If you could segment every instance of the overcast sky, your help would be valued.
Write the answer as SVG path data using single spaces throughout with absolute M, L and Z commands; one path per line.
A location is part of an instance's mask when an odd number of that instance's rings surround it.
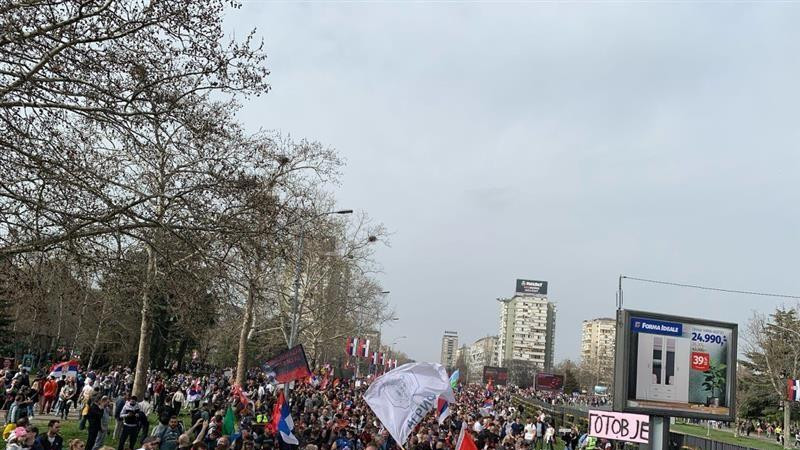
M 512 296 L 516 277 L 550 281 L 550 298 L 557 302 L 556 360 L 579 357 L 580 321 L 614 314 L 617 276 L 623 274 L 739 289 L 798 294 L 800 127 L 800 6 L 786 3 L 757 4 L 685 3 L 342 3 L 246 2 L 242 9 L 229 14 L 229 28 L 239 36 L 256 26 L 270 57 L 272 93 L 247 103 L 241 118 L 252 128 L 275 129 L 332 145 L 348 160 L 341 186 L 335 189 L 340 207 L 366 211 L 392 231 L 391 245 L 378 251 L 385 272 L 381 277 L 401 320 L 385 330 L 385 343 L 405 334 L 397 346 L 419 360 L 438 361 L 443 329 L 458 331 L 462 344 L 499 331 L 498 296 Z M 626 282 L 626 307 L 745 323 L 755 310 L 767 312 L 788 301 Z

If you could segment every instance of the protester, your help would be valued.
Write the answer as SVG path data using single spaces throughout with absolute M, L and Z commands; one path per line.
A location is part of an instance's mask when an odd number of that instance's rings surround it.
M 140 426 L 140 419 L 139 415 L 140 411 L 136 396 L 129 396 L 120 413 L 120 420 L 124 423 L 119 441 L 118 450 L 124 450 L 126 441 L 130 442 L 130 449 L 132 450 L 136 448 L 136 438 L 138 434 Z
M 63 439 L 60 434 L 61 422 L 58 420 L 53 419 L 48 422 L 48 432 L 38 437 L 39 444 L 43 450 L 62 450 L 63 446 Z

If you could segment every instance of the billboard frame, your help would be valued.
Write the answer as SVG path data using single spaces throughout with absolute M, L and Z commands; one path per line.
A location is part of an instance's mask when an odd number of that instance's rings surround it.
M 543 297 L 547 297 L 548 291 L 549 281 L 543 280 L 534 280 L 517 278 L 515 286 L 515 294 L 522 295 L 529 295 Z M 538 286 L 536 286 L 535 292 L 529 292 L 525 287 L 527 283 L 538 283 Z
M 738 324 L 734 323 L 717 321 L 636 310 L 617 309 L 617 318 L 615 364 L 613 406 L 613 411 L 626 413 L 647 414 L 652 416 L 675 417 L 733 422 L 736 418 L 736 402 L 738 346 Z M 685 411 L 653 407 L 638 407 L 628 406 L 628 391 L 630 380 L 631 346 L 631 320 L 633 316 L 651 319 L 695 325 L 703 325 L 731 330 L 731 340 L 729 346 L 727 366 L 729 375 L 726 384 L 726 398 L 729 411 L 727 415 L 722 415 L 710 413 Z
M 560 393 L 564 393 L 565 375 L 558 374 L 550 372 L 537 372 L 534 376 L 534 387 L 536 391 L 542 391 Z M 540 375 L 560 379 L 560 387 L 557 389 L 541 388 L 539 384 L 539 379 Z
M 483 366 L 482 381 L 484 384 L 488 382 L 487 377 L 487 371 L 493 371 L 496 373 L 495 378 L 492 379 L 495 386 L 502 385 L 509 385 L 508 377 L 509 378 L 508 372 L 508 368 L 496 366 Z M 501 373 L 505 374 L 505 380 L 501 383 L 497 383 L 498 378 Z

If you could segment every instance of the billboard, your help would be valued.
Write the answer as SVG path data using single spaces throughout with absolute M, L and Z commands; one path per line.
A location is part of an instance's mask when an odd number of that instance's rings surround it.
M 491 379 L 494 385 L 506 385 L 508 381 L 508 372 L 507 368 L 496 367 L 488 366 L 484 366 L 483 371 L 483 383 L 487 384 Z
M 628 310 L 618 310 L 615 378 L 614 411 L 714 420 L 732 421 L 735 417 L 736 366 L 738 328 L 736 324 Z
M 536 374 L 535 381 L 535 390 L 541 390 L 559 392 L 563 391 L 564 380 L 564 376 L 541 372 Z
M 515 293 L 519 294 L 534 295 L 547 295 L 548 282 L 546 281 L 531 280 L 517 279 Z

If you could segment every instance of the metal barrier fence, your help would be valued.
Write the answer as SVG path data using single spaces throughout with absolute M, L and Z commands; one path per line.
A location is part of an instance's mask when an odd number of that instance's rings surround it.
M 576 425 L 583 428 L 588 425 L 588 407 L 560 405 L 553 405 L 536 399 L 514 396 L 513 399 L 517 404 L 525 406 L 525 414 L 529 414 L 535 411 L 543 411 L 553 418 L 555 427 L 569 427 Z M 677 450 L 749 450 L 753 448 L 720 442 L 705 438 L 670 431 L 670 448 Z M 597 406 L 597 410 L 610 410 L 611 406 Z

